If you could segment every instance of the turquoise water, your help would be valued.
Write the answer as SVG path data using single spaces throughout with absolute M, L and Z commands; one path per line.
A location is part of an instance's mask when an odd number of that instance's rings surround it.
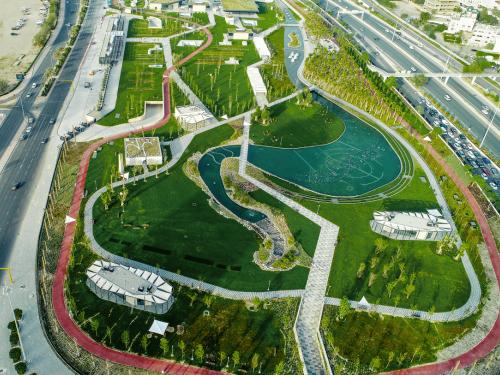
M 377 130 L 341 108 L 323 98 L 316 98 L 320 103 L 342 119 L 345 125 L 345 132 L 335 141 L 325 145 L 297 148 L 280 148 L 257 145 L 249 145 L 248 161 L 252 164 L 266 172 L 315 192 L 332 196 L 345 197 L 361 195 L 381 187 L 394 180 L 401 172 L 401 161 L 384 136 Z M 267 217 L 260 212 L 242 207 L 230 199 L 224 188 L 220 173 L 220 164 L 225 157 L 239 157 L 240 145 L 217 147 L 203 155 L 198 165 L 201 177 L 219 203 L 241 218 L 254 223 Z

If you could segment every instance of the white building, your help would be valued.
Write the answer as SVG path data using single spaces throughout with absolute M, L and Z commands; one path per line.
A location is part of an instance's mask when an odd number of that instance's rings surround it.
M 197 129 L 206 125 L 214 118 L 213 115 L 198 106 L 194 105 L 188 105 L 184 106 L 176 106 L 174 112 L 174 116 L 184 130 L 192 131 Z
M 87 278 L 86 285 L 100 298 L 105 300 L 158 314 L 164 314 L 169 310 L 174 301 L 172 286 L 165 282 L 161 277 L 154 273 L 102 260 L 97 260 L 86 270 Z
M 203 0 L 194 0 L 190 5 L 190 6 L 192 13 L 206 13 L 208 9 L 209 6 L 208 2 L 207 2 Z
M 156 12 L 167 11 L 178 10 L 181 0 L 148 0 L 150 1 L 146 4 L 148 9 L 158 11 Z
M 388 212 L 376 211 L 373 215 L 373 220 L 370 221 L 370 226 L 373 231 L 389 238 L 399 240 L 417 240 L 438 241 L 442 239 L 447 235 L 451 233 L 452 229 L 450 224 L 447 220 L 443 218 L 441 214 L 438 210 L 433 209 L 426 212 Z
M 253 39 L 254 45 L 259 55 L 262 60 L 267 60 L 271 57 L 271 53 L 264 39 L 265 38 L 263 38 L 259 36 L 255 36 Z
M 468 42 L 468 44 L 474 47 L 484 47 L 489 44 L 496 44 L 500 36 L 500 29 L 496 26 L 480 24 L 477 24 L 473 30 L 473 33 Z
M 449 20 L 448 27 L 446 31 L 447 33 L 454 34 L 460 32 L 472 32 L 473 29 L 476 23 L 477 18 L 478 14 L 477 10 L 471 8 L 467 8 L 467 10 L 460 14 L 456 13 L 451 16 Z
M 424 5 L 424 9 L 429 12 L 445 14 L 452 13 L 456 7 L 460 5 L 460 2 L 457 0 L 425 0 Z
M 158 137 L 140 137 L 136 138 L 124 138 L 125 160 L 126 166 L 133 166 L 154 165 L 161 165 L 163 161 L 162 153 Z
M 475 8 L 484 7 L 488 9 L 500 9 L 500 0 L 460 0 L 461 5 L 464 6 L 468 7 L 470 6 Z

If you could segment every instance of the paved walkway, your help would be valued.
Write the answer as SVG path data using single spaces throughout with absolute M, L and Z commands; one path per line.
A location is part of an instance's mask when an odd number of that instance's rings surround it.
M 53 299 L 54 311 L 61 326 L 68 335 L 72 337 L 77 344 L 89 352 L 106 360 L 133 367 L 147 369 L 153 371 L 166 371 L 173 374 L 217 374 L 218 372 L 193 367 L 164 360 L 149 358 L 108 348 L 93 340 L 72 320 L 67 309 L 64 296 L 64 286 L 71 254 L 71 250 L 76 230 L 76 222 L 66 224 L 64 236 L 61 246 L 61 252 L 54 280 L 53 292 Z M 68 214 L 72 217 L 78 216 L 85 187 L 86 177 L 90 160 L 94 151 L 105 143 L 130 135 L 125 133 L 102 139 L 88 147 L 84 153 L 79 168 L 77 179 L 70 210 Z M 164 114 L 161 120 L 144 130 L 150 130 L 162 126 L 170 117 L 169 77 L 175 66 L 164 71 L 163 80 Z M 207 41 L 199 48 L 180 61 L 178 65 L 185 63 L 210 45 L 212 41 L 212 36 L 208 29 L 202 29 L 208 36 Z

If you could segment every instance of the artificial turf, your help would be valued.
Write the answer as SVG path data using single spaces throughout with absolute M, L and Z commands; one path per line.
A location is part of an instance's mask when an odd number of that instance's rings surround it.
M 255 124 L 251 127 L 251 138 L 256 144 L 286 148 L 320 145 L 332 142 L 340 137 L 345 128 L 342 120 L 334 114 L 326 109 L 316 102 L 312 102 L 309 106 L 305 107 L 297 104 L 295 98 L 279 104 L 270 108 L 271 118 L 271 124 L 266 126 Z
M 125 46 L 125 50 L 118 90 L 118 94 L 114 110 L 98 121 L 99 124 L 109 126 L 125 123 L 130 119 L 134 118 L 143 114 L 145 101 L 162 101 L 162 77 L 164 70 L 164 56 L 162 50 L 148 53 L 148 50 L 157 44 L 128 42 Z
M 232 219 L 228 219 L 219 214 L 209 205 L 207 195 L 184 174 L 181 167 L 187 156 L 219 144 L 223 140 L 231 137 L 232 129 L 226 125 L 197 136 L 181 160 L 167 175 L 128 185 L 129 194 L 123 215 L 117 201 L 106 212 L 99 201 L 94 208 L 94 234 L 98 242 L 109 251 L 197 279 L 199 279 L 231 289 L 239 290 L 258 291 L 288 289 L 300 289 L 304 287 L 308 272 L 306 268 L 298 267 L 286 272 L 264 272 L 252 262 L 252 255 L 258 248 L 260 241 L 254 232 L 247 229 Z M 308 253 L 313 254 L 318 231 L 317 227 L 292 210 L 287 210 L 288 222 L 291 230 Z M 102 172 L 101 166 L 110 164 L 116 156 L 103 154 L 104 149 L 92 162 L 89 169 L 89 177 Z M 108 182 L 109 176 L 101 175 L 100 180 Z M 115 150 L 109 149 L 107 154 L 116 154 Z

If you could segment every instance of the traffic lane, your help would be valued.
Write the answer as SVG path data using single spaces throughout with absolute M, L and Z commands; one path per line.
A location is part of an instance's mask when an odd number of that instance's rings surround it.
M 483 109 L 485 105 L 489 108 L 489 114 L 484 116 L 488 121 L 492 118 L 495 107 L 492 103 L 485 104 L 484 102 L 478 99 L 477 95 L 471 95 L 471 99 L 470 103 L 475 106 L 474 107 Z M 450 78 L 447 84 L 449 86 L 462 96 L 467 93 L 466 89 L 454 79 Z M 494 124 L 500 127 L 500 116 L 494 118 Z M 483 115 L 483 112 L 480 113 Z
M 459 120 L 462 126 L 470 132 L 477 140 L 481 140 L 485 133 L 487 128 L 488 127 L 478 120 L 476 115 L 472 113 L 458 101 L 452 97 L 452 100 L 447 101 L 443 98 L 447 93 L 434 79 L 430 79 L 428 83 L 424 87 L 433 97 L 436 101 L 450 113 Z M 498 158 L 500 154 L 500 143 L 494 134 L 491 131 L 490 134 L 487 138 L 483 146 L 489 150 Z
M 70 83 L 60 82 L 53 89 L 50 102 L 48 102 L 32 132 L 26 140 L 19 143 L 14 150 L 9 162 L 13 163 L 13 167 L 6 170 L 0 181 L 0 206 L 5 214 L 0 216 L 0 261 L 0 266 L 8 264 L 11 254 L 10 250 L 17 234 L 20 222 L 23 217 L 20 213 L 24 212 L 29 202 L 30 197 L 36 197 L 36 186 L 38 167 L 44 155 L 46 144 L 42 144 L 42 140 L 50 136 L 53 126 L 50 122 L 54 114 L 59 112 L 70 87 Z M 21 182 L 22 186 L 16 191 L 10 190 L 16 182 Z M 23 233 L 20 235 L 39 235 L 35 233 Z

